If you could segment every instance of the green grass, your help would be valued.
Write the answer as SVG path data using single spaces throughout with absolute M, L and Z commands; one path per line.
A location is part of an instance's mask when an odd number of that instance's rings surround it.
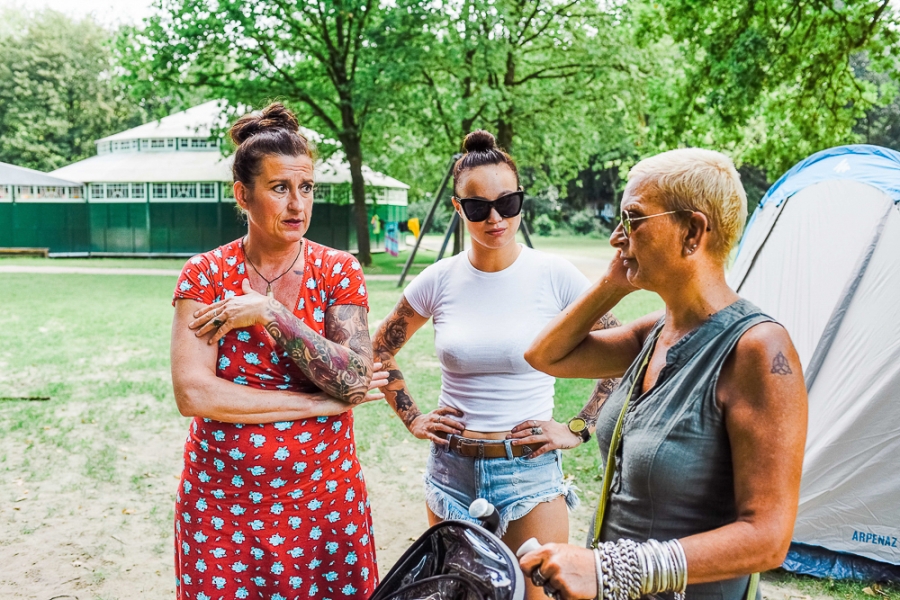
M 819 579 L 808 576 L 796 575 L 779 569 L 763 574 L 763 580 L 778 586 L 789 586 L 808 596 L 824 596 L 840 600 L 870 600 L 874 598 L 895 599 L 900 598 L 900 584 L 874 584 L 869 582 L 849 581 L 837 581 L 830 579 Z
M 0 256 L 0 266 L 37 266 L 139 269 L 159 269 L 180 270 L 186 262 L 186 258 L 46 258 L 21 256 Z M 571 235 L 560 235 L 547 237 L 531 236 L 536 249 L 561 252 L 575 256 L 593 257 L 603 260 L 610 260 L 615 250 L 608 244 L 608 238 Z M 387 275 L 400 274 L 410 253 L 410 250 L 404 250 L 395 258 L 383 251 L 372 255 L 373 263 L 365 272 L 370 275 Z M 425 245 L 418 252 L 409 273 L 418 274 L 423 269 L 434 262 L 443 237 L 442 235 L 425 235 Z M 520 234 L 519 241 L 525 241 Z
M 366 275 L 399 275 L 402 271 L 407 260 L 410 254 L 410 250 L 400 251 L 398 256 L 394 257 L 385 252 L 376 253 L 372 255 L 373 264 L 365 269 Z M 426 250 L 422 250 L 418 252 L 409 272 L 411 275 L 415 275 L 434 262 L 437 254 Z
M 541 250 L 558 250 L 581 255 L 589 255 L 608 260 L 613 257 L 615 250 L 609 243 L 609 238 L 605 236 L 594 237 L 574 235 L 561 235 L 557 236 L 531 236 L 535 248 Z
M 24 480 L 26 486 L 55 485 L 65 497 L 109 505 L 111 512 L 121 518 L 122 503 L 146 499 L 144 517 L 151 528 L 145 543 L 158 556 L 170 551 L 174 476 L 180 470 L 180 447 L 188 422 L 177 413 L 170 386 L 168 348 L 172 311 L 170 303 L 175 277 L 3 274 L 1 325 L 3 343 L 0 347 L 0 397 L 51 396 L 48 402 L 0 400 L 0 501 L 12 502 L 21 488 L 9 482 Z M 385 403 L 372 403 L 356 409 L 357 441 L 364 458 L 390 465 L 392 448 L 410 438 L 404 426 Z M 440 371 L 433 345 L 433 331 L 429 324 L 410 340 L 400 357 L 415 398 L 424 411 L 436 407 L 440 386 Z M 592 442 L 565 454 L 566 468 L 589 505 L 596 501 L 599 452 Z M 864 584 L 813 580 L 774 572 L 766 580 L 802 587 L 808 594 L 864 600 Z M 585 380 L 557 381 L 555 417 L 562 422 L 578 412 L 590 394 L 594 382 Z M 371 324 L 385 317 L 400 295 L 394 281 L 373 281 L 369 283 Z M 644 292 L 630 295 L 614 311 L 625 322 L 662 307 L 658 296 Z M 36 525 L 0 524 L 12 537 L 29 535 Z M 581 252 L 596 251 L 600 244 L 586 247 L 562 238 L 545 238 Z M 72 514 L 70 505 L 56 503 L 46 508 L 47 520 L 58 514 Z M 39 259 L 3 259 L 0 264 L 28 264 L 47 264 Z M 156 260 L 122 261 L 124 265 L 156 266 Z M 379 258 L 385 270 L 397 267 L 388 258 Z M 109 266 L 109 260 L 91 260 L 87 266 Z M 896 597 L 898 589 L 894 587 L 883 590 Z M 114 577 L 114 573 L 97 573 L 95 577 Z
M 0 256 L 0 266 L 32 266 L 77 267 L 104 268 L 142 269 L 158 269 L 181 270 L 188 258 L 52 258 L 5 256 Z
M 0 382 L 0 397 L 50 396 L 50 402 L 0 401 L 0 435 L 23 442 L 18 452 L 6 444 L 0 458 L 0 470 L 21 469 L 37 480 L 53 477 L 59 465 L 57 449 L 69 458 L 69 467 L 83 474 L 85 480 L 132 485 L 138 473 L 119 473 L 118 446 L 129 445 L 134 422 L 145 428 L 178 424 L 183 420 L 176 411 L 168 377 L 168 342 L 172 312 L 170 301 L 174 277 L 6 274 L 0 325 L 5 341 L 0 350 L 0 364 L 8 375 Z M 429 324 L 410 341 L 402 355 L 414 396 L 425 410 L 436 407 L 441 375 L 433 347 L 433 331 Z M 360 448 L 374 446 L 386 452 L 390 444 L 379 443 L 387 437 L 394 443 L 408 434 L 387 406 L 382 403 L 359 409 Z M 590 381 L 559 381 L 557 397 L 557 415 L 562 419 L 576 413 L 590 393 Z M 394 282 L 371 282 L 369 286 L 372 323 L 386 315 L 400 296 Z M 648 294 L 629 297 L 617 311 L 625 321 L 659 307 L 659 300 Z M 576 453 L 578 464 L 594 464 L 593 452 L 584 449 Z

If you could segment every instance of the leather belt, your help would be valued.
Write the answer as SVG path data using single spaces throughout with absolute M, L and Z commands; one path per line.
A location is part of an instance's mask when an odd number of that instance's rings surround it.
M 505 440 L 485 440 L 462 437 L 454 434 L 440 436 L 449 441 L 449 447 L 451 451 L 461 456 L 476 458 L 508 458 L 507 449 L 507 444 Z M 509 445 L 513 457 L 521 457 L 529 454 L 541 446 L 517 445 Z

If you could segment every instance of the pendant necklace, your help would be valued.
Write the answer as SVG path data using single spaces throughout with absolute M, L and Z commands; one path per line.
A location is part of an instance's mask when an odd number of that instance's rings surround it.
M 272 288 L 272 284 L 292 270 L 297 260 L 302 253 L 303 247 L 303 241 L 300 242 L 300 249 L 296 257 L 287 270 L 271 280 L 268 279 L 261 274 L 255 265 L 254 265 L 246 251 L 244 241 L 242 238 L 241 243 L 242 249 L 246 260 L 250 265 L 258 276 L 267 282 L 266 296 L 271 298 L 275 296 Z

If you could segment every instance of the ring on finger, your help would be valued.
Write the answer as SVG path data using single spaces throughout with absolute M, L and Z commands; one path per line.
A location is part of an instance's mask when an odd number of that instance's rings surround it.
M 221 326 L 223 323 L 224 322 L 217 318 L 214 318 L 212 322 L 215 327 L 221 327 Z
M 542 427 L 538 426 L 536 427 L 531 427 L 531 434 L 535 436 L 540 435 L 544 434 L 543 433 Z
M 539 568 L 536 567 L 532 572 L 531 576 L 532 582 L 536 587 L 542 587 L 546 585 L 547 581 L 546 577 L 540 572 Z

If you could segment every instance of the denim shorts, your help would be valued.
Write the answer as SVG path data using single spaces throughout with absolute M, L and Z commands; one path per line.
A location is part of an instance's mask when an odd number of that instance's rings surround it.
M 569 508 L 574 509 L 579 501 L 573 489 L 563 479 L 560 450 L 548 452 L 536 458 L 513 457 L 510 449 L 507 454 L 511 458 L 476 458 L 460 456 L 445 447 L 432 443 L 425 476 L 425 491 L 427 505 L 434 514 L 443 520 L 454 519 L 478 523 L 468 515 L 468 507 L 477 497 L 485 498 L 498 510 L 501 523 L 497 534 L 503 536 L 510 522 L 522 518 L 540 503 L 551 501 L 563 495 Z

